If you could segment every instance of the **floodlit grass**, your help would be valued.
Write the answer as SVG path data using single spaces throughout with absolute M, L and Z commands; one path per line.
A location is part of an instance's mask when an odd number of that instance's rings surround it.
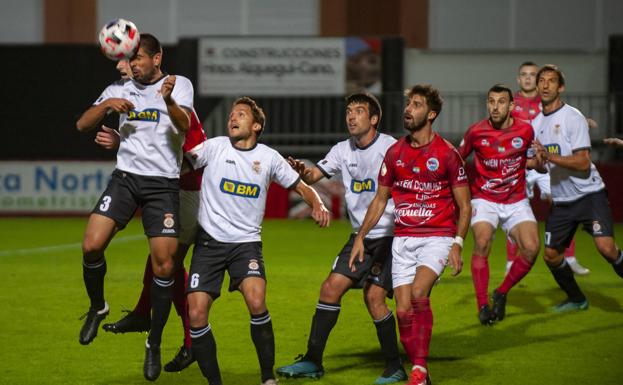
M 592 271 L 588 276 L 576 278 L 592 304 L 588 311 L 561 315 L 549 313 L 547 309 L 565 298 L 540 258 L 530 275 L 509 293 L 506 320 L 492 327 L 483 327 L 477 322 L 475 301 L 469 269 L 471 235 L 466 242 L 466 271 L 454 279 L 447 272 L 432 293 L 434 324 L 429 365 L 434 384 L 621 384 L 623 380 L 623 282 L 597 253 L 587 235 L 582 233 L 577 236 L 577 253 L 581 263 Z M 77 320 L 89 307 L 82 280 L 80 243 L 86 222 L 84 218 L 62 219 L 2 218 L 0 222 L 0 333 L 4 347 L 0 356 L 0 384 L 128 384 L 147 383 L 142 374 L 145 334 L 112 335 L 101 330 L 92 345 L 82 347 L 77 341 L 82 321 Z M 268 305 L 275 329 L 278 366 L 290 363 L 298 353 L 304 353 L 310 324 L 321 284 L 349 233 L 349 223 L 337 221 L 328 229 L 319 229 L 310 221 L 266 221 L 264 228 L 264 249 L 268 279 Z M 340 318 L 329 340 L 325 356 L 326 375 L 320 380 L 281 379 L 280 384 L 372 384 L 383 368 L 374 327 L 363 305 L 361 291 L 351 291 L 343 300 Z M 259 369 L 249 330 L 249 316 L 239 293 L 227 293 L 225 284 L 223 294 L 214 305 L 210 319 L 217 340 L 219 360 L 225 384 L 259 384 Z M 107 252 L 106 298 L 112 309 L 107 321 L 114 321 L 122 316 L 121 309 L 132 309 L 140 291 L 147 247 L 139 220 L 134 220 L 112 243 Z M 179 317 L 172 311 L 163 340 L 163 363 L 172 358 L 183 341 Z M 505 261 L 503 235 L 498 232 L 491 258 L 491 290 L 502 281 Z M 163 373 L 156 382 L 162 384 L 206 383 L 194 363 L 190 368 L 178 374 Z M 618 240 L 623 239 L 623 226 L 616 227 Z

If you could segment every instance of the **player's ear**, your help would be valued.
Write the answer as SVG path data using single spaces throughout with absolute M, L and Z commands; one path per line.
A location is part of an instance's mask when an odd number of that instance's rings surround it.
M 254 122 L 252 126 L 252 130 L 259 136 L 259 134 L 261 131 L 262 127 L 259 123 L 255 122 Z
M 431 111 L 428 112 L 428 120 L 433 121 L 437 116 L 437 112 L 431 110 Z
M 162 54 L 160 53 L 158 53 L 154 55 L 153 59 L 154 63 L 156 66 L 160 66 L 162 58 Z
M 370 120 L 371 124 L 371 125 L 375 126 L 377 125 L 379 120 L 379 116 L 377 115 L 373 115 Z

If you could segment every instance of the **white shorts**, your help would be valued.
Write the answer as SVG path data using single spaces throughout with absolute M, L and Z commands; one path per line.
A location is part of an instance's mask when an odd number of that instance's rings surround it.
M 178 243 L 183 244 L 190 245 L 194 243 L 196 235 L 198 222 L 197 218 L 198 216 L 200 191 L 196 191 L 180 190 L 180 229 Z
M 415 237 L 403 236 L 401 237 L 394 237 L 392 245 L 392 276 L 393 288 L 405 285 L 409 285 L 413 283 L 416 273 L 417 268 L 421 266 L 425 266 L 431 269 L 440 277 L 447 263 L 449 254 L 454 238 L 452 237 L 435 236 L 427 237 Z
M 548 200 L 551 196 L 550 177 L 549 173 L 542 174 L 532 169 L 528 169 L 530 170 L 526 170 L 526 192 L 528 199 L 532 199 L 534 196 L 534 185 L 537 184 L 539 188 L 540 192 L 540 200 Z
M 533 213 L 530 205 L 528 199 L 524 199 L 520 201 L 510 204 L 504 204 L 492 202 L 484 199 L 472 199 L 471 203 L 472 209 L 471 225 L 480 222 L 489 222 L 495 229 L 500 224 L 505 233 L 508 235 L 513 227 L 519 223 L 527 221 L 536 223 L 536 219 Z

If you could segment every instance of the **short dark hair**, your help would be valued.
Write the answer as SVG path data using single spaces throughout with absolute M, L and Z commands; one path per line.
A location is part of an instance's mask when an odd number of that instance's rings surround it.
M 405 94 L 409 99 L 415 95 L 419 95 L 424 97 L 430 110 L 435 111 L 437 116 L 431 121 L 434 121 L 441 111 L 442 107 L 443 101 L 438 90 L 427 84 L 419 84 L 414 86 L 410 89 L 405 90 Z
M 249 106 L 252 112 L 254 123 L 260 124 L 261 128 L 258 134 L 258 138 L 264 130 L 265 120 L 265 115 L 263 109 L 259 107 L 255 101 L 249 97 L 245 96 L 237 99 L 233 102 L 232 107 L 237 105 L 242 104 Z
M 380 123 L 382 115 L 382 110 L 379 102 L 377 98 L 372 94 L 368 92 L 361 92 L 352 94 L 346 98 L 346 107 L 354 103 L 360 103 L 362 104 L 367 103 L 369 111 L 370 118 L 375 115 L 378 116 L 378 120 L 375 126 L 376 128 Z
M 556 73 L 558 77 L 559 85 L 564 86 L 565 84 L 565 78 L 563 73 L 559 68 L 559 67 L 553 64 L 547 64 L 540 68 L 537 74 L 537 84 L 543 72 L 554 72 Z
M 494 85 L 488 90 L 487 97 L 491 93 L 500 93 L 505 92 L 508 94 L 510 103 L 511 102 L 513 102 L 513 94 L 511 89 L 507 86 L 499 83 Z
M 531 61 L 525 61 L 519 65 L 518 70 L 525 66 L 533 66 L 538 67 L 538 66 L 535 62 Z
M 154 35 L 147 33 L 141 33 L 140 38 L 139 47 L 143 49 L 150 57 L 152 57 L 159 53 L 162 53 L 162 48 L 160 43 L 158 39 Z

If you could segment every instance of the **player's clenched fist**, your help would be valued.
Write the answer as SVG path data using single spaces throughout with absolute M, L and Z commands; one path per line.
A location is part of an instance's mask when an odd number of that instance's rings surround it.
M 105 101 L 106 106 L 110 112 L 110 110 L 114 111 L 118 113 L 126 113 L 133 109 L 134 109 L 134 105 L 128 100 L 123 98 L 110 98 Z
M 169 104 L 173 101 L 171 97 L 172 92 L 176 82 L 176 77 L 175 75 L 171 75 L 167 77 L 163 83 L 160 91 L 165 103 Z

